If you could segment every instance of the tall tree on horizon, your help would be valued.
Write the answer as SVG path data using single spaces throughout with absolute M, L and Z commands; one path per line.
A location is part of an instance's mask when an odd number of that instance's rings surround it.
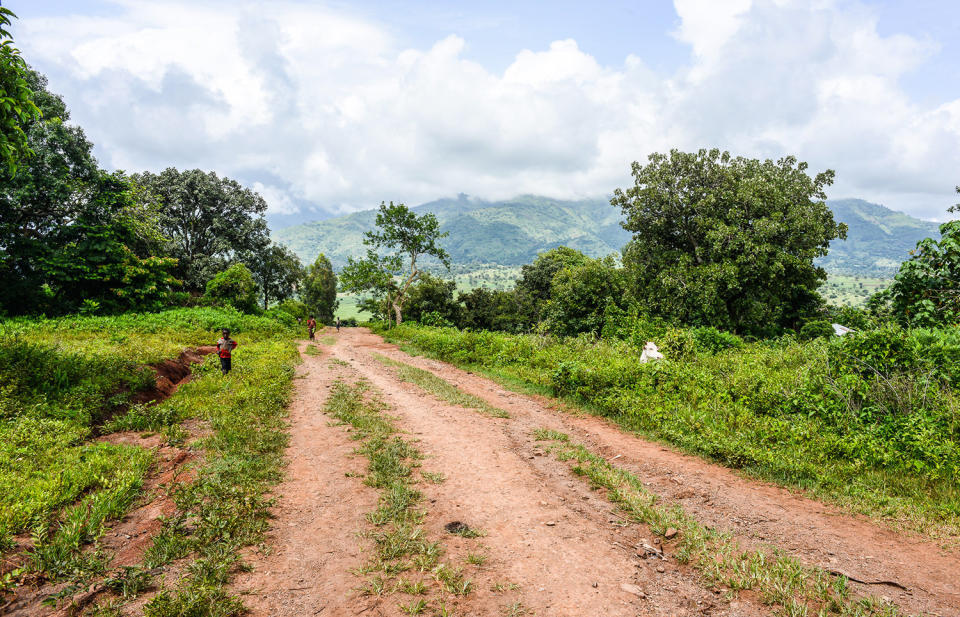
M 635 235 L 624 250 L 624 265 L 628 271 L 630 292 L 645 311 L 683 323 L 757 334 L 786 327 L 795 327 L 823 303 L 816 289 L 826 280 L 826 272 L 812 261 L 827 254 L 831 239 L 846 237 L 846 224 L 837 224 L 825 202 L 825 188 L 833 183 L 834 171 L 828 170 L 811 177 L 807 173 L 807 164 L 789 156 L 774 162 L 732 156 L 727 152 L 704 149 L 692 154 L 673 150 L 668 154 L 651 153 L 648 165 L 632 163 L 633 187 L 616 190 L 611 204 L 621 208 L 626 219 L 622 226 Z
M 382 201 L 376 217 L 376 230 L 366 231 L 364 243 L 369 247 L 366 258 L 359 260 L 350 258 L 347 265 L 341 272 L 344 290 L 357 293 L 369 292 L 386 301 L 392 310 L 397 324 L 402 323 L 402 313 L 410 288 L 420 277 L 422 272 L 417 260 L 430 255 L 437 259 L 449 270 L 450 264 L 449 254 L 438 243 L 447 233 L 440 233 L 436 215 L 428 213 L 419 216 L 402 203 L 396 205 L 391 201 L 389 205 Z M 383 257 L 379 251 L 394 251 Z
M 159 206 L 159 228 L 168 240 L 167 253 L 179 260 L 176 273 L 188 291 L 202 292 L 210 278 L 245 253 L 260 253 L 269 246 L 269 233 L 264 215 L 268 205 L 260 195 L 231 179 L 197 169 L 182 171 L 171 167 L 158 174 L 147 172 L 132 175 L 133 181 L 145 189 L 143 198 L 155 201 Z

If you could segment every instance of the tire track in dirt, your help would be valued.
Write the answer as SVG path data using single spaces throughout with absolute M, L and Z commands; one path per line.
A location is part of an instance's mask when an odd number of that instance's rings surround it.
M 860 594 L 886 597 L 910 612 L 949 617 L 960 616 L 960 555 L 914 533 L 900 532 L 777 486 L 741 477 L 732 471 L 629 434 L 605 419 L 586 415 L 575 415 L 556 410 L 559 406 L 544 398 L 513 393 L 491 380 L 432 359 L 408 355 L 367 330 L 353 329 L 346 331 L 338 353 L 357 358 L 353 363 L 361 372 L 386 373 L 369 354 L 373 351 L 431 372 L 466 391 L 508 411 L 513 419 L 501 429 L 513 437 L 504 447 L 518 453 L 529 447 L 529 429 L 540 426 L 567 433 L 603 457 L 617 457 L 616 464 L 635 473 L 651 491 L 679 505 L 704 524 L 733 533 L 746 547 L 773 545 L 805 562 L 860 579 L 895 581 L 906 587 L 907 591 L 892 586 L 851 584 Z
M 300 348 L 303 361 L 297 370 L 294 397 L 289 408 L 290 439 L 285 479 L 276 492 L 277 504 L 266 543 L 271 548 L 267 554 L 247 555 L 247 559 L 254 567 L 253 571 L 237 577 L 232 589 L 242 595 L 251 615 L 275 617 L 353 615 L 371 608 L 372 603 L 355 592 L 361 581 L 350 571 L 362 565 L 364 542 L 356 535 L 368 525 L 363 515 L 376 507 L 377 491 L 363 485 L 360 479 L 346 476 L 347 472 L 362 473 L 365 468 L 363 459 L 353 454 L 356 443 L 350 440 L 344 428 L 334 426 L 322 410 L 330 388 L 338 376 L 346 376 L 346 371 L 328 365 L 329 353 L 321 350 L 321 355 L 303 354 L 308 344 L 303 342 Z
M 768 610 L 745 598 L 728 601 L 703 588 L 691 568 L 640 559 L 633 548 L 644 538 L 652 538 L 641 525 L 623 526 L 618 518 L 611 516 L 612 506 L 570 475 L 567 465 L 539 455 L 531 433 L 539 421 L 556 415 L 545 411 L 533 417 L 498 419 L 440 401 L 411 384 L 397 380 L 392 370 L 374 359 L 370 351 L 384 348 L 370 335 L 353 329 L 342 334 L 340 343 L 332 348 L 333 356 L 344 361 L 381 391 L 393 414 L 427 458 L 423 461 L 424 470 L 443 473 L 448 479 L 440 485 L 418 486 L 429 505 L 425 526 L 432 537 L 443 537 L 447 549 L 444 561 L 463 564 L 468 542 L 444 536 L 443 525 L 457 520 L 487 533 L 475 546 L 482 546 L 489 559 L 479 571 L 473 572 L 474 591 L 456 603 L 456 615 L 503 615 L 510 603 L 489 589 L 496 582 L 520 585 L 519 600 L 538 615 L 570 616 L 588 614 L 616 616 L 655 615 L 697 615 L 742 616 L 767 614 Z

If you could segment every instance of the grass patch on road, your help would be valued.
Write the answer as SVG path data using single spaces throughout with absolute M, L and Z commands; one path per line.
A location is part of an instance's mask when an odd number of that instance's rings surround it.
M 485 415 L 498 418 L 510 418 L 509 412 L 493 406 L 486 401 L 462 390 L 430 372 L 374 352 L 373 357 L 382 364 L 396 368 L 398 379 L 413 384 L 442 400 L 451 404 L 475 410 Z
M 366 534 L 375 544 L 375 553 L 357 574 L 369 576 L 361 592 L 372 595 L 382 595 L 399 592 L 418 596 L 427 595 L 432 597 L 411 599 L 409 603 L 400 605 L 405 612 L 418 614 L 430 608 L 445 607 L 448 595 L 465 595 L 471 590 L 471 582 L 464 578 L 461 570 L 439 563 L 443 550 L 441 542 L 428 540 L 422 525 L 425 514 L 420 507 L 422 495 L 415 487 L 414 469 L 418 469 L 422 454 L 398 435 L 392 419 L 385 413 L 386 405 L 365 380 L 351 385 L 339 380 L 334 384 L 325 410 L 335 418 L 353 427 L 352 438 L 362 442 L 357 451 L 368 459 L 368 471 L 364 483 L 380 491 L 377 509 L 367 514 L 367 519 L 375 528 Z
M 764 604 L 775 607 L 775 614 L 785 617 L 805 616 L 830 617 L 897 617 L 901 615 L 897 607 L 875 598 L 854 597 L 848 586 L 847 578 L 835 576 L 820 568 L 806 567 L 796 559 L 773 548 L 769 550 L 745 550 L 730 536 L 703 525 L 688 515 L 678 506 L 667 507 L 657 504 L 657 497 L 648 491 L 635 475 L 610 463 L 579 444 L 571 443 L 566 434 L 539 428 L 534 433 L 535 440 L 550 443 L 547 449 L 560 461 L 573 461 L 572 472 L 586 480 L 594 487 L 605 489 L 607 498 L 630 520 L 650 526 L 650 531 L 662 538 L 663 546 L 680 564 L 692 564 L 709 585 L 726 588 L 735 593 L 741 590 L 753 590 Z

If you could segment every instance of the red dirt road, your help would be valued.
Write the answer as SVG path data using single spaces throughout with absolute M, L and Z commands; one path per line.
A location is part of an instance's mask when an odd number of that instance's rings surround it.
M 676 562 L 640 559 L 633 547 L 654 537 L 644 525 L 624 524 L 608 501 L 570 473 L 569 465 L 541 455 L 531 432 L 540 427 L 561 431 L 638 475 L 649 489 L 668 503 L 675 502 L 704 524 L 733 532 L 746 546 L 774 545 L 808 563 L 863 579 L 895 581 L 907 589 L 886 585 L 852 585 L 860 593 L 888 597 L 906 612 L 955 617 L 960 615 L 960 557 L 921 538 L 896 532 L 777 487 L 744 479 L 728 470 L 629 435 L 602 419 L 566 414 L 543 400 L 510 392 L 491 381 L 440 362 L 406 355 L 364 329 L 343 329 L 332 346 L 320 347 L 321 356 L 304 355 L 290 417 L 291 440 L 287 480 L 280 486 L 268 554 L 248 556 L 255 571 L 240 576 L 234 588 L 257 615 L 402 615 L 399 605 L 412 597 L 402 593 L 366 596 L 357 591 L 365 579 L 351 572 L 364 564 L 372 545 L 361 533 L 371 528 L 364 515 L 376 507 L 377 492 L 362 483 L 367 460 L 355 454 L 348 427 L 336 426 L 322 411 L 330 385 L 338 378 L 351 382 L 363 377 L 380 392 L 405 435 L 424 454 L 423 469 L 447 477 L 441 484 L 418 484 L 428 511 L 424 525 L 430 538 L 444 543 L 443 562 L 462 567 L 472 583 L 472 593 L 447 599 L 455 615 L 517 615 L 520 606 L 538 615 L 763 616 L 772 611 L 747 592 L 731 598 L 706 588 L 695 571 Z M 374 352 L 420 367 L 510 413 L 511 418 L 494 418 L 441 401 L 397 377 L 373 356 Z M 443 525 L 457 520 L 486 532 L 482 538 L 466 539 L 445 533 Z M 488 559 L 480 566 L 466 564 L 467 554 L 483 554 Z

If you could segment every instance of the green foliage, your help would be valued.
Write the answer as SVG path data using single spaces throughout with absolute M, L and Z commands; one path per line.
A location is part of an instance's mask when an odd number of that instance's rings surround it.
M 623 275 L 612 257 L 594 260 L 584 257 L 581 263 L 575 265 L 567 264 L 557 271 L 550 286 L 550 298 L 544 309 L 545 322 L 552 333 L 562 335 L 569 335 L 588 332 L 600 335 L 604 327 L 607 313 L 624 302 L 625 285 Z
M 425 271 L 419 278 L 418 282 L 410 288 L 405 310 L 406 318 L 413 321 L 423 321 L 427 315 L 431 315 L 434 322 L 438 320 L 452 325 L 459 320 L 459 304 L 454 299 L 455 283 L 433 275 Z M 430 325 L 441 325 L 440 323 L 433 323 Z
M 833 327 L 829 321 L 823 320 L 813 320 L 805 323 L 799 331 L 799 335 L 802 340 L 811 340 L 817 338 L 831 338 L 834 334 Z
M 267 206 L 262 197 L 231 179 L 197 169 L 181 171 L 174 168 L 168 168 L 159 174 L 145 172 L 132 175 L 132 180 L 144 190 L 138 195 L 143 202 L 159 206 L 159 229 L 168 240 L 164 253 L 179 260 L 174 275 L 183 282 L 188 290 L 196 292 L 203 291 L 205 283 L 230 263 L 235 254 L 263 254 L 269 243 L 268 229 L 264 217 Z
M 301 295 L 308 309 L 308 313 L 317 315 L 321 322 L 328 322 L 332 320 L 339 303 L 337 299 L 337 277 L 329 260 L 322 254 L 316 258 L 314 263 L 307 268 Z
M 516 284 L 516 289 L 532 298 L 535 303 L 545 302 L 550 299 L 554 278 L 558 272 L 565 268 L 571 268 L 583 265 L 590 259 L 580 251 L 564 246 L 560 246 L 537 256 L 531 264 L 525 265 L 521 268 L 521 275 Z
M 513 332 L 525 331 L 529 322 L 528 315 L 533 311 L 527 296 L 513 291 L 491 290 L 483 288 L 476 288 L 458 295 L 458 302 L 462 305 L 459 312 L 460 316 L 458 325 L 462 328 L 476 330 L 491 330 Z
M 16 175 L 7 174 L 0 182 L 0 310 L 15 314 L 42 312 L 60 314 L 84 308 L 89 311 L 154 310 L 166 304 L 178 282 L 171 274 L 177 263 L 160 252 L 155 210 L 138 202 L 138 194 L 123 175 L 99 170 L 83 131 L 66 123 L 70 116 L 62 99 L 46 90 L 46 78 L 28 69 L 25 76 L 43 113 L 43 120 L 33 119 L 24 128 L 33 154 L 21 164 Z
M 631 292 L 646 312 L 691 325 L 709 325 L 726 330 L 757 333 L 794 326 L 821 303 L 815 289 L 827 278 L 824 270 L 815 266 L 813 260 L 826 254 L 831 239 L 845 236 L 846 226 L 836 224 L 825 202 L 824 188 L 832 183 L 834 173 L 828 170 L 812 178 L 806 174 L 807 165 L 789 156 L 776 162 L 746 159 L 715 150 L 686 153 L 673 150 L 667 155 L 651 154 L 648 165 L 633 164 L 634 187 L 616 191 L 611 204 L 621 207 L 626 218 L 624 227 L 635 235 L 624 251 L 624 263 L 629 272 Z
M 904 331 L 892 326 L 851 336 L 800 343 L 791 337 L 748 344 L 720 331 L 679 329 L 641 318 L 631 329 L 623 317 L 617 328 L 628 340 L 600 340 L 584 337 L 562 339 L 428 328 L 406 324 L 385 333 L 392 340 L 403 341 L 442 360 L 475 367 L 570 398 L 626 427 L 755 475 L 790 486 L 800 487 L 860 511 L 891 518 L 931 533 L 960 537 L 960 400 L 955 393 L 960 381 L 960 336 L 957 329 Z M 654 340 L 665 353 L 667 360 L 642 365 L 638 359 L 644 340 Z
M 389 206 L 382 202 L 376 216 L 376 231 L 366 231 L 364 242 L 369 248 L 366 258 L 359 260 L 351 258 L 341 273 L 344 290 L 350 292 L 372 294 L 374 301 L 371 307 L 382 314 L 385 303 L 391 307 L 396 324 L 402 322 L 402 314 L 411 286 L 423 275 L 417 264 L 419 258 L 433 257 L 449 268 L 449 255 L 437 242 L 448 235 L 441 233 L 437 219 L 433 214 L 427 213 L 419 216 L 404 205 L 390 202 Z M 394 252 L 385 257 L 376 252 L 388 250 Z
M 33 99 L 33 93 L 26 78 L 28 71 L 26 63 L 22 58 L 18 49 L 14 47 L 11 35 L 7 29 L 16 15 L 8 9 L 0 7 L 0 162 L 7 167 L 8 172 L 12 175 L 16 173 L 20 161 L 31 154 L 26 132 L 27 125 L 40 117 L 40 111 Z
M 908 260 L 903 263 L 890 288 L 883 293 L 883 299 L 888 299 L 894 316 L 903 325 L 926 327 L 960 324 L 960 220 L 954 220 L 940 225 L 941 240 L 928 238 L 919 242 Z M 950 208 L 954 212 L 960 212 L 960 205 Z
M 257 286 L 252 274 L 244 264 L 234 264 L 225 270 L 216 274 L 206 285 L 205 298 L 213 304 L 232 307 L 242 312 L 253 313 L 257 311 Z
M 246 252 L 242 256 L 242 261 L 250 270 L 259 288 L 263 301 L 263 307 L 266 311 L 272 301 L 282 301 L 293 297 L 304 276 L 303 268 L 298 257 L 287 248 L 276 244 L 270 244 L 260 249 Z

